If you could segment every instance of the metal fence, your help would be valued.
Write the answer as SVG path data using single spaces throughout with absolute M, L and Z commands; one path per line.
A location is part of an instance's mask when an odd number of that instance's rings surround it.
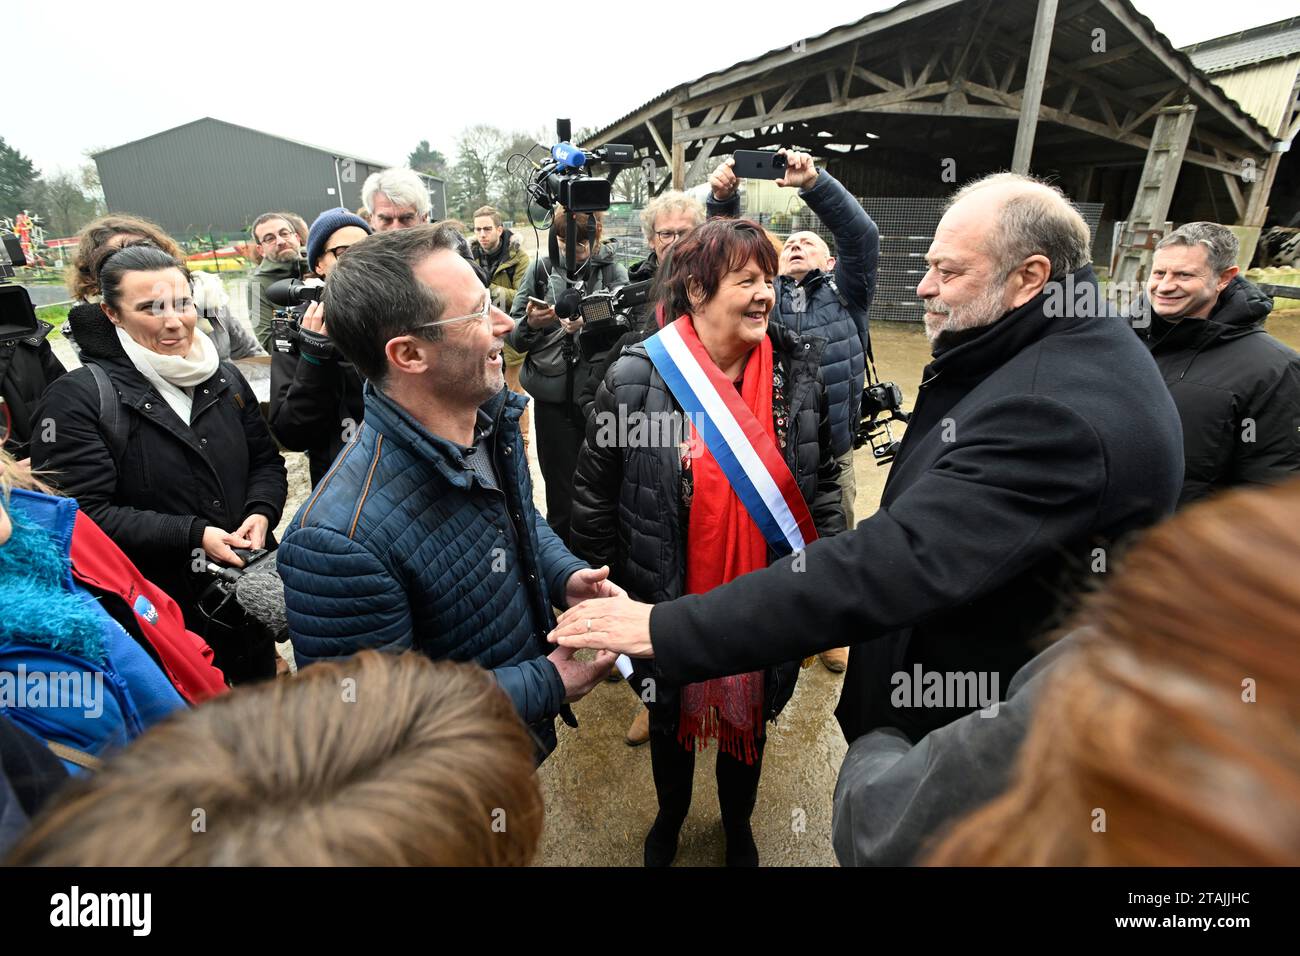
M 924 260 L 947 201 L 942 198 L 892 197 L 863 197 L 858 200 L 874 220 L 880 232 L 880 254 L 875 295 L 871 311 L 872 319 L 917 322 L 923 321 L 924 310 L 915 290 L 926 270 Z M 629 263 L 645 256 L 648 251 L 639 223 L 639 209 L 626 214 L 606 219 L 604 235 L 617 240 L 616 254 L 622 262 L 626 250 Z M 794 231 L 812 231 L 823 237 L 834 248 L 830 233 L 810 211 L 805 208 L 795 213 L 756 213 L 745 211 L 743 215 L 758 220 L 783 239 Z M 1103 203 L 1075 203 L 1094 236 L 1098 236 Z

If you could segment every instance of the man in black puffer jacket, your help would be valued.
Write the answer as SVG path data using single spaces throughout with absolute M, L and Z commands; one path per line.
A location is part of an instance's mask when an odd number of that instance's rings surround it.
M 1185 470 L 1180 506 L 1233 485 L 1278 483 L 1300 472 L 1300 355 L 1264 331 L 1263 325 L 1272 308 L 1272 299 L 1237 273 L 1238 239 L 1229 229 L 1216 223 L 1194 222 L 1180 227 L 1157 244 L 1147 290 L 1151 311 L 1150 325 L 1140 328 L 1178 409 L 1183 425 Z

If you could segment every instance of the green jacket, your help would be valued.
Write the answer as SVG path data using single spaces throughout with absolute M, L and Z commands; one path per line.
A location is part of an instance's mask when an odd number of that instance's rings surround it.
M 504 311 L 509 311 L 515 295 L 523 281 L 530 262 L 529 256 L 522 248 L 519 238 L 506 229 L 501 236 L 501 243 L 494 254 L 485 253 L 477 239 L 471 243 L 471 250 L 475 260 L 488 276 L 490 286 L 499 288 L 503 292 L 494 294 L 494 299 Z
M 503 311 L 510 312 L 517 291 L 523 282 L 530 264 L 529 256 L 522 248 L 519 238 L 507 229 L 502 234 L 500 244 L 494 254 L 485 253 L 477 239 L 471 242 L 472 257 L 489 277 L 489 286 L 493 291 L 494 305 Z M 524 355 L 507 344 L 505 348 L 506 365 L 517 366 L 523 362 Z
M 271 320 L 275 307 L 266 296 L 266 289 L 275 282 L 287 278 L 301 278 L 305 271 L 305 261 L 278 262 L 268 258 L 263 260 L 251 274 L 248 289 L 250 298 L 248 312 L 257 341 L 268 354 L 273 354 Z

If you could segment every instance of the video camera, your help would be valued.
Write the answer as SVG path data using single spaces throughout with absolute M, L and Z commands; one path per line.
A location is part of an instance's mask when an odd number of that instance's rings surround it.
M 583 295 L 576 289 L 566 289 L 559 297 L 554 307 L 557 316 L 564 319 L 582 318 L 585 322 L 578 334 L 577 341 L 581 355 L 589 361 L 595 356 L 609 348 L 622 335 L 631 329 L 631 311 L 640 307 L 648 301 L 653 280 L 644 280 L 611 289 Z
M 275 351 L 287 354 L 298 354 L 303 341 L 302 319 L 310 303 L 319 300 L 324 288 L 324 281 L 315 277 L 304 280 L 289 278 L 276 281 L 266 288 L 267 299 L 277 307 L 272 314 L 272 338 Z
M 865 386 L 862 396 L 860 420 L 854 436 L 854 448 L 857 449 L 869 444 L 878 467 L 893 462 L 901 443 L 893 438 L 890 423 L 896 421 L 907 423 L 911 416 L 901 409 L 903 398 L 901 389 L 894 382 L 879 382 Z M 883 413 L 888 413 L 887 418 L 879 418 Z
M 570 143 L 571 125 L 569 120 L 559 119 L 557 123 L 558 142 L 550 148 L 548 159 L 536 165 L 536 170 L 527 186 L 528 197 L 549 212 L 558 203 L 572 213 L 588 213 L 608 210 L 611 199 L 611 180 L 591 177 L 590 168 L 593 163 L 604 163 L 611 166 L 635 165 L 634 146 L 613 143 L 588 152 Z
M 17 268 L 27 264 L 20 240 L 13 233 L 1 233 L 0 238 L 0 345 L 37 334 L 40 328 L 33 305 L 26 289 L 11 282 Z
M 613 167 L 634 165 L 637 161 L 634 157 L 635 148 L 629 145 L 611 144 L 592 150 L 584 150 L 570 143 L 571 123 L 566 119 L 557 119 L 557 143 L 550 148 L 546 159 L 539 162 L 528 156 L 521 157 L 533 167 L 533 172 L 523 181 L 527 200 L 551 213 L 558 203 L 569 213 L 594 213 L 606 211 L 611 205 L 611 179 L 593 177 L 590 171 L 593 164 L 600 163 Z M 589 237 L 578 237 L 575 218 L 571 214 L 567 219 L 565 241 L 565 275 L 570 284 L 576 284 L 577 272 L 575 250 L 581 238 L 594 241 L 595 227 L 594 217 L 589 220 Z

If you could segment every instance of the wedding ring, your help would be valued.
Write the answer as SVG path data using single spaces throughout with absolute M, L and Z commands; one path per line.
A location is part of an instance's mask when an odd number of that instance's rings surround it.
M 586 630 L 589 634 L 592 628 L 592 623 L 591 619 L 586 619 Z

